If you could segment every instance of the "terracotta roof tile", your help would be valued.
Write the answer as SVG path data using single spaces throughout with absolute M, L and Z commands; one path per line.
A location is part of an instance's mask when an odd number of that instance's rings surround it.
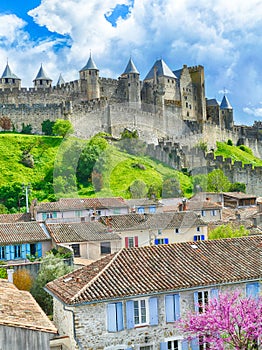
M 57 243 L 74 242 L 94 241 L 111 240 L 121 240 L 121 238 L 116 234 L 108 232 L 108 228 L 100 222 L 85 222 L 81 223 L 73 223 L 51 224 L 46 225 L 50 233 L 50 234 Z
M 28 222 L 32 221 L 31 218 L 31 214 L 29 213 L 18 213 L 14 214 L 0 214 L 0 223 L 6 223 L 23 222 Z
M 222 206 L 217 203 L 208 200 L 204 201 L 199 201 L 193 200 L 195 201 L 188 201 L 186 204 L 188 210 L 204 210 L 211 209 L 209 210 L 216 209 L 222 209 Z
M 29 329 L 39 331 L 51 333 L 58 333 L 55 327 L 45 314 L 29 292 L 25 291 L 18 290 L 14 285 L 5 280 L 0 279 L 0 325 L 10 326 Z
M 142 230 L 145 229 L 169 229 L 182 227 L 203 226 L 208 225 L 202 220 L 193 212 L 173 212 L 171 213 L 166 213 L 144 214 L 136 214 L 118 215 L 107 217 L 101 217 L 100 220 L 105 224 L 111 226 L 114 230 L 119 231 L 126 229 L 138 229 Z
M 36 205 L 36 209 L 38 212 L 53 211 L 59 211 L 75 209 L 81 210 L 85 209 L 114 208 L 129 208 L 122 197 L 113 197 L 111 198 L 62 198 L 56 202 L 43 202 Z
M 45 241 L 51 239 L 44 231 L 39 223 L 35 222 L 19 222 L 15 223 L 0 223 L 0 245 L 17 244 L 35 242 Z
M 64 302 L 68 304 L 73 304 L 126 297 L 138 295 L 148 295 L 156 293 L 195 287 L 257 279 L 262 278 L 261 260 L 262 236 L 253 236 L 230 239 L 225 239 L 195 242 L 188 242 L 173 244 L 124 249 L 60 278 L 47 284 L 47 289 Z
M 230 197 L 240 199 L 244 199 L 255 198 L 258 196 L 254 195 L 248 194 L 240 192 L 223 192 L 223 195 Z

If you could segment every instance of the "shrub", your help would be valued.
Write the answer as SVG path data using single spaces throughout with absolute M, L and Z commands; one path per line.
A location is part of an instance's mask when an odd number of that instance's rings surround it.
M 0 278 L 3 279 L 7 279 L 7 272 L 5 268 L 0 268 Z
M 227 145 L 232 146 L 233 146 L 233 143 L 231 139 L 229 139 L 228 138 Z
M 23 290 L 30 291 L 32 287 L 33 281 L 33 279 L 29 271 L 25 269 L 20 269 L 16 271 L 15 271 L 13 275 L 13 282 L 16 287 L 21 290 Z
M 253 155 L 253 154 L 252 150 L 248 147 L 244 145 L 240 145 L 239 148 L 241 150 L 249 154 Z

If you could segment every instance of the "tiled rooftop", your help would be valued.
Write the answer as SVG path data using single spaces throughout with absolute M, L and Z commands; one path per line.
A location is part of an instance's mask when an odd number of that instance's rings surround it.
M 244 193 L 240 192 L 223 192 L 224 195 L 234 198 L 239 199 L 243 199 L 256 198 L 256 196 L 254 195 Z
M 0 223 L 6 223 L 23 222 L 30 222 L 31 220 L 31 214 L 29 213 L 17 213 L 15 214 L 0 214 Z
M 105 224 L 111 226 L 114 230 L 119 231 L 126 229 L 141 230 L 146 229 L 169 229 L 183 227 L 202 226 L 206 226 L 206 223 L 198 217 L 195 213 L 191 212 L 183 212 L 175 213 L 166 213 L 144 214 L 136 214 L 118 215 L 107 217 L 101 217 L 100 220 Z
M 123 198 L 119 197 L 113 197 L 111 198 L 62 198 L 56 202 L 44 202 L 36 204 L 36 210 L 39 212 L 52 211 L 75 210 L 92 209 L 115 208 L 128 208 L 128 207 Z
M 216 209 L 222 209 L 222 206 L 214 202 L 207 200 L 203 201 L 199 201 L 193 200 L 195 201 L 188 201 L 186 204 L 188 210 L 206 210 L 211 209 L 209 210 Z
M 81 223 L 48 224 L 46 225 L 50 233 L 50 234 L 57 243 L 76 242 L 92 241 L 115 240 L 120 240 L 121 238 L 116 234 L 108 232 L 108 228 L 103 224 L 99 222 L 85 222 Z
M 163 292 L 190 288 L 194 288 L 226 283 L 232 283 L 262 278 L 261 259 L 262 237 L 256 236 L 239 238 L 192 242 L 124 249 L 115 254 L 109 255 L 102 259 L 49 283 L 47 287 L 51 293 L 67 304 L 76 304 L 86 302 L 93 302 L 139 295 L 150 295 Z
M 35 222 L 19 222 L 15 223 L 0 223 L 0 245 L 18 244 L 25 243 L 38 242 L 45 241 L 51 239 L 46 234 L 39 223 Z
M 0 325 L 17 327 L 29 329 L 37 331 L 52 333 L 58 333 L 55 327 L 45 314 L 29 292 L 25 291 L 18 290 L 14 285 L 6 280 L 0 279 Z

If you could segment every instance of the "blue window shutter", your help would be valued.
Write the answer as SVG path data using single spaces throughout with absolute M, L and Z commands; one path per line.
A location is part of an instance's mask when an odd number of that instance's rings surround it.
M 168 242 L 168 238 L 165 238 L 164 241 L 165 244 L 168 244 L 169 240 Z
M 26 255 L 30 255 L 30 244 L 26 244 Z
M 53 218 L 57 218 L 57 212 L 53 212 L 52 215 Z
M 174 304 L 174 296 L 172 295 L 166 295 L 165 298 L 165 308 L 166 318 L 166 322 L 173 322 L 175 321 Z
M 180 296 L 179 294 L 175 294 L 174 296 L 175 312 L 175 320 L 179 320 L 180 316 Z
M 150 325 L 158 325 L 158 299 L 157 297 L 153 297 L 149 299 L 149 311 Z
M 249 297 L 254 297 L 252 298 L 258 297 L 259 293 L 259 283 L 257 282 L 253 282 L 255 283 L 248 283 L 246 286 L 246 296 Z
M 46 220 L 47 216 L 47 214 L 46 213 L 42 213 L 42 220 Z
M 116 302 L 116 308 L 117 324 L 117 330 L 120 331 L 124 329 L 123 321 L 123 317 L 122 302 L 118 302 L 117 304 Z
M 11 248 L 10 250 L 11 247 L 10 246 L 6 246 L 6 260 L 11 260 Z
M 157 239 L 155 239 L 155 245 L 158 245 L 159 244 L 159 240 Z
M 109 332 L 115 332 L 117 331 L 116 316 L 116 305 L 115 303 L 111 303 L 107 305 L 107 328 Z
M 194 292 L 194 302 L 195 312 L 197 312 L 198 314 L 199 309 L 198 294 L 198 292 Z
M 195 338 L 191 340 L 191 346 L 192 350 L 199 350 L 199 343 L 198 338 Z
M 14 258 L 14 246 L 10 246 L 10 259 L 13 260 Z
M 182 350 L 188 350 L 188 341 L 187 340 L 183 340 L 182 343 Z
M 213 298 L 218 299 L 219 295 L 218 294 L 218 289 L 211 289 L 210 294 L 211 298 Z
M 36 249 L 38 257 L 42 257 L 42 243 L 38 242 L 36 245 Z
M 21 258 L 25 259 L 26 257 L 26 244 L 22 244 L 21 247 Z
M 160 350 L 168 350 L 167 344 L 168 346 L 167 342 L 161 342 L 160 345 Z
M 128 329 L 134 328 L 134 302 L 131 300 L 126 302 L 126 324 Z
M 205 240 L 205 235 L 201 235 L 201 240 Z
M 197 237 L 198 236 L 194 235 L 193 240 L 196 241 L 197 241 Z

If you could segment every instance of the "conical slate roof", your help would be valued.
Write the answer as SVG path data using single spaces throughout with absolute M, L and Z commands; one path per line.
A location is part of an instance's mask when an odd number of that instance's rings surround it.
M 129 73 L 139 74 L 139 73 L 131 58 L 130 58 L 125 70 L 123 74 L 131 74 Z
M 163 60 L 164 59 L 159 59 L 161 60 L 157 60 L 147 75 L 144 80 L 154 79 L 154 72 L 156 68 L 156 73 L 158 77 L 161 76 L 163 76 L 173 78 L 177 78 L 176 76 Z
M 65 84 L 65 80 L 63 78 L 61 73 L 60 75 L 56 85 L 59 86 L 63 84 Z
M 42 66 L 42 63 L 41 66 L 37 75 L 35 79 L 34 78 L 34 82 L 36 80 L 51 80 L 51 81 L 53 80 L 49 78 L 44 70 Z
M 91 70 L 98 70 L 98 69 L 91 56 L 91 53 L 89 59 L 87 63 L 80 71 Z
M 17 79 L 21 80 L 22 79 L 18 78 L 14 73 L 13 74 L 10 68 L 8 62 L 6 66 L 6 67 L 3 73 L 1 78 L 6 78 Z
M 233 109 L 227 97 L 226 98 L 225 94 L 220 105 L 220 108 L 223 109 Z

